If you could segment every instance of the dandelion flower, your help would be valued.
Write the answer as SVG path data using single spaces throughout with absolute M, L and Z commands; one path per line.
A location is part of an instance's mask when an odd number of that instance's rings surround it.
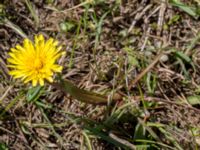
M 41 35 L 37 35 L 36 34 L 35 39 L 33 44 L 29 39 L 24 39 L 23 44 L 22 46 L 18 44 L 17 44 L 15 48 L 11 48 L 11 52 L 9 54 L 10 57 L 7 60 L 9 64 L 7 65 L 10 69 L 9 74 L 15 78 L 20 78 L 25 82 L 23 83 L 32 82 L 33 87 L 39 84 L 42 86 L 44 85 L 44 81 L 46 80 L 50 82 L 53 82 L 53 73 L 56 72 L 61 72 L 63 67 L 57 64 L 56 64 L 58 59 L 65 53 L 61 51 L 61 46 L 58 46 L 58 41 L 57 41 L 52 38 L 51 38 L 46 41 L 45 42 L 44 36 L 40 34 Z

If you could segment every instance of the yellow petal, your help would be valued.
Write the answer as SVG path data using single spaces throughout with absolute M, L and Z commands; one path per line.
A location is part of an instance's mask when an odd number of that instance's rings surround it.
M 44 79 L 40 78 L 39 81 L 40 85 L 43 86 L 44 86 Z
M 53 78 L 51 77 L 46 77 L 47 80 L 52 83 L 53 82 Z
M 38 39 L 40 41 L 44 41 L 44 36 L 41 34 L 39 34 Z
M 22 63 L 21 61 L 10 58 L 8 58 L 7 61 L 12 64 L 17 64 L 15 65 L 19 64 L 18 65 Z
M 21 45 L 17 44 L 16 46 L 17 50 L 22 51 L 26 51 Z
M 32 85 L 35 86 L 36 86 L 38 81 L 35 79 L 32 80 Z
M 59 42 L 56 40 L 53 42 L 53 46 L 57 46 Z
M 61 72 L 63 67 L 58 65 L 53 65 L 52 68 L 53 71 L 57 72 Z
M 14 48 L 9 49 L 12 51 L 10 52 L 15 52 L 15 53 L 19 51 Z

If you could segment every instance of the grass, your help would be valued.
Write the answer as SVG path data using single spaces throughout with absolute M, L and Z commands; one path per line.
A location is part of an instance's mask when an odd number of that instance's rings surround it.
M 199 123 L 200 119 L 199 114 L 199 80 L 200 74 L 199 69 L 199 15 L 198 11 L 199 7 L 198 2 L 183 2 L 176 0 L 170 0 L 169 4 L 158 1 L 154 2 L 136 1 L 106 1 L 102 0 L 88 1 L 67 1 L 59 2 L 55 0 L 43 2 L 34 2 L 27 0 L 15 3 L 5 0 L 0 5 L 0 34 L 3 38 L 0 43 L 0 69 L 0 131 L 0 149 L 86 149 L 90 150 L 123 149 L 127 150 L 132 149 L 140 150 L 163 149 L 179 150 L 188 149 L 199 149 L 200 145 L 199 139 L 200 135 Z M 68 55 L 60 61 L 64 68 L 61 76 L 81 88 L 71 95 L 62 92 L 48 83 L 43 87 L 32 87 L 10 77 L 6 69 L 6 60 L 9 49 L 20 42 L 21 38 L 31 38 L 38 33 L 42 33 L 47 37 L 54 35 L 59 40 Z M 95 101 L 95 92 L 107 96 L 110 101 L 116 93 L 121 96 L 116 103 L 109 102 L 104 105 L 95 105 L 84 103 Z M 89 93 L 94 95 L 90 97 L 84 98 Z M 136 21 L 132 30 L 132 21 Z M 156 34 L 161 29 L 161 35 Z M 164 54 L 166 59 L 161 59 Z M 152 9 L 144 9 L 149 6 Z M 55 80 L 59 80 L 58 74 Z M 81 99 L 85 102 L 76 101 Z M 83 92 L 85 88 L 88 92 Z M 159 27 L 160 23 L 164 26 Z

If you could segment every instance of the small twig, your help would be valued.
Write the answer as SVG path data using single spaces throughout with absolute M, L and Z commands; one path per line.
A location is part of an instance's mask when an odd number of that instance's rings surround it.
M 22 92 L 20 93 L 18 93 L 20 94 L 16 96 L 4 109 L 0 114 L 0 118 L 12 107 L 17 103 L 15 102 L 19 102 L 20 98 L 22 98 L 23 94 Z
M 132 150 L 136 150 L 136 146 L 126 140 L 120 138 L 115 135 L 111 132 L 110 131 L 109 136 L 120 143 L 121 143 L 125 145 Z
M 144 50 L 149 38 L 150 37 L 146 35 L 149 34 L 150 34 L 151 28 L 149 27 L 146 32 L 144 36 L 145 36 L 144 42 L 142 46 L 141 47 L 141 51 L 145 51 Z
M 0 58 L 0 69 L 2 72 L 5 78 L 9 79 L 9 72 L 8 74 L 9 71 L 6 65 L 6 64 L 2 58 Z
M 145 8 L 144 8 L 142 12 L 137 14 L 132 22 L 132 23 L 128 30 L 128 33 L 130 33 L 134 27 L 138 20 L 140 20 L 147 10 L 148 11 L 152 6 L 152 4 L 147 5 Z
M 198 112 L 199 113 L 200 113 L 200 109 L 194 108 L 196 107 L 191 107 L 191 106 L 178 103 L 173 101 L 169 101 L 162 98 L 154 97 L 144 97 L 144 100 L 149 101 L 161 102 L 170 104 L 184 107 L 187 109 L 191 109 Z M 134 100 L 134 101 L 142 99 L 141 98 L 141 96 L 135 96 L 131 98 L 135 99 Z
M 0 130 L 5 132 L 18 138 L 24 142 L 24 140 L 22 136 L 17 134 L 17 135 L 11 131 L 1 126 L 0 125 Z
M 1 130 L 11 135 L 15 136 L 15 137 L 20 139 L 21 141 L 22 139 L 22 143 L 23 141 L 26 146 L 26 148 L 31 149 L 29 150 L 33 150 L 32 149 L 28 144 L 27 142 L 22 135 L 20 135 L 16 134 L 9 130 L 0 126 L 0 130 Z
M 44 8 L 55 11 L 59 13 L 64 13 L 65 14 L 69 12 L 70 11 L 74 10 L 87 4 L 91 4 L 95 1 L 91 0 L 86 0 L 86 1 L 79 4 L 71 8 L 70 8 L 64 10 L 60 10 L 54 7 L 51 7 L 47 6 Z
M 19 123 L 18 120 L 15 120 L 15 123 L 20 135 L 21 135 L 21 137 L 24 143 L 26 143 L 27 148 L 29 148 L 31 150 L 32 148 L 28 145 L 30 144 L 27 139 L 21 128 Z M 14 113 L 14 115 L 16 119 L 16 115 Z
M 166 10 L 167 6 L 166 8 L 166 2 L 162 3 L 161 4 L 161 5 L 159 13 L 158 21 L 157 26 L 158 24 L 157 32 L 157 36 L 160 36 L 162 31 L 164 19 L 164 14 Z
M 11 90 L 12 90 L 13 86 L 9 86 L 2 96 L 0 98 L 0 105 L 2 102 L 6 97 Z
M 145 69 L 131 82 L 130 83 L 129 87 L 128 85 L 128 90 L 130 90 L 134 84 L 135 85 L 149 70 L 153 68 L 158 61 L 159 61 L 163 54 L 163 52 L 160 52 L 156 57 L 152 63 Z

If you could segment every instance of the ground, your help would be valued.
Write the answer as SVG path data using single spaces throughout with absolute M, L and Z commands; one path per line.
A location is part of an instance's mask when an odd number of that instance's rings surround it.
M 180 0 L 83 0 L 1 0 L 0 5 L 0 149 L 21 149 L 56 149 L 79 150 L 141 149 L 160 149 L 197 150 L 200 146 L 200 59 L 200 0 L 186 1 Z M 13 79 L 8 73 L 7 60 L 10 49 L 25 38 L 33 39 L 35 34 L 42 34 L 47 38 L 52 37 L 58 40 L 67 54 L 57 62 L 64 68 L 60 75 L 63 79 L 68 80 L 81 89 L 105 95 L 112 100 L 112 96 L 117 93 L 120 97 L 117 101 L 103 105 L 93 104 L 78 101 L 80 97 L 76 96 L 76 99 L 68 93 L 62 91 L 47 83 L 44 87 L 33 87 L 29 84 L 25 84 L 20 80 Z M 58 80 L 55 74 L 55 82 Z

